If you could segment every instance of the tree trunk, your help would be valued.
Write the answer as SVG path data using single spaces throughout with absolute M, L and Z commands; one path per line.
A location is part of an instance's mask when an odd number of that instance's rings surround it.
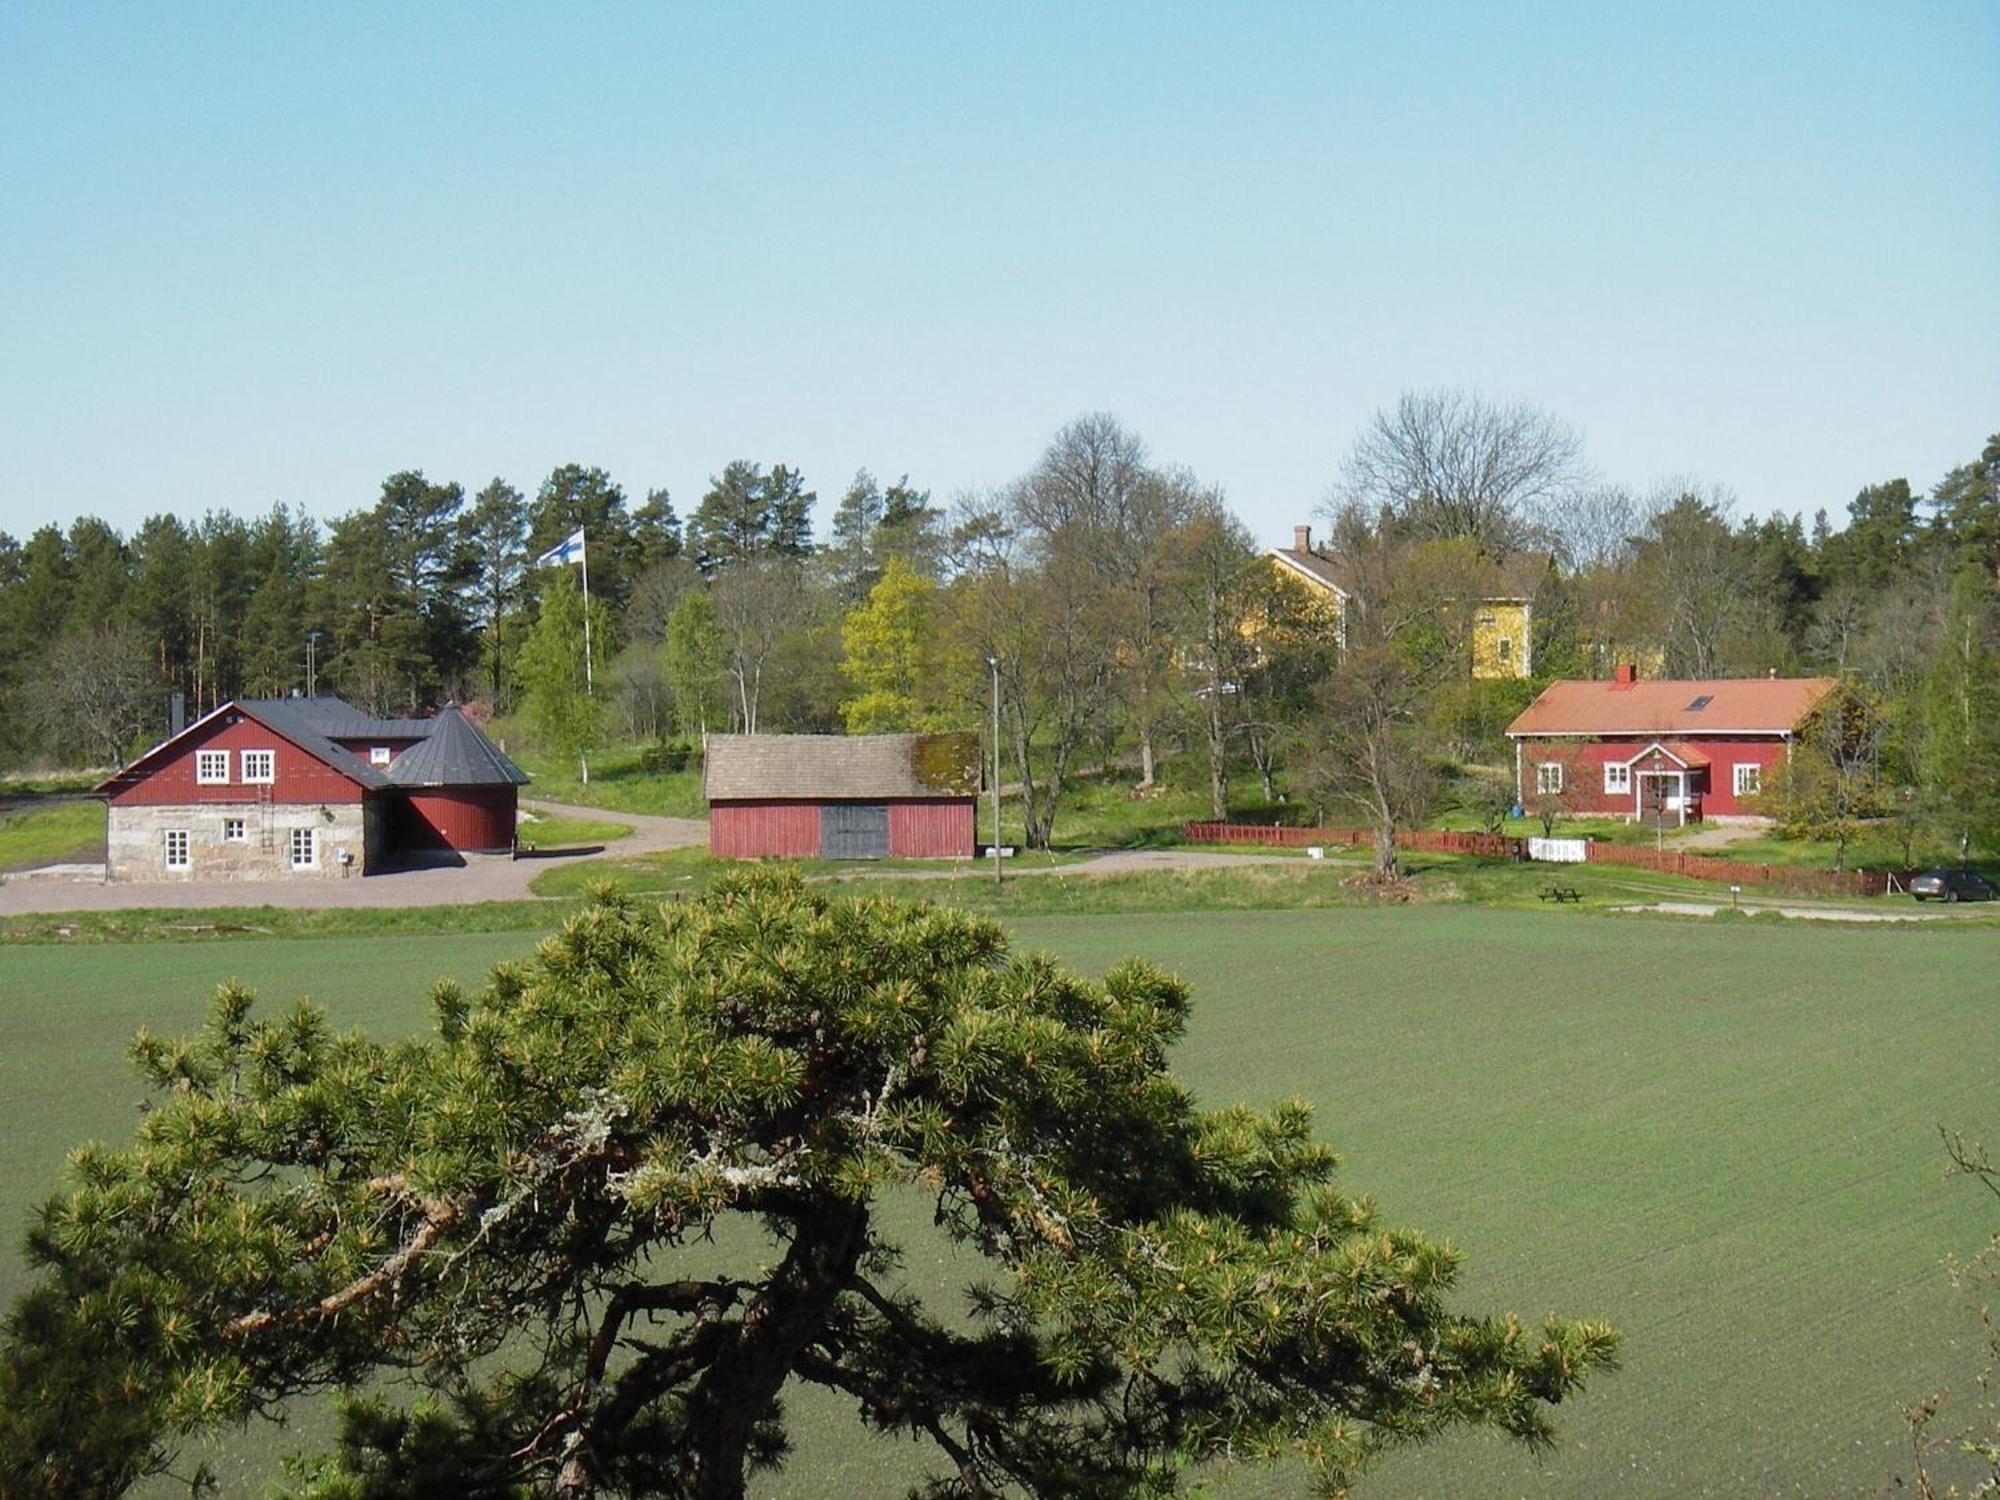
M 1377 876 L 1385 880 L 1395 877 L 1397 859 L 1396 830 L 1393 818 L 1378 814 L 1374 830 L 1374 842 Z
M 687 1493 L 694 1500 L 743 1500 L 751 1435 L 792 1373 L 800 1355 L 822 1334 L 835 1304 L 848 1287 L 869 1235 L 866 1206 L 836 1199 L 808 1204 L 796 1220 L 796 1235 L 778 1271 L 732 1329 L 686 1399 L 694 1472 Z M 558 1500 L 589 1500 L 602 1486 L 623 1432 L 665 1390 L 642 1385 L 636 1390 L 619 1389 L 600 1405 L 574 1443 L 553 1487 Z
M 1153 734 L 1150 724 L 1141 721 L 1137 726 L 1139 738 L 1141 777 L 1139 784 L 1140 790 L 1149 790 L 1155 785 L 1155 755 Z

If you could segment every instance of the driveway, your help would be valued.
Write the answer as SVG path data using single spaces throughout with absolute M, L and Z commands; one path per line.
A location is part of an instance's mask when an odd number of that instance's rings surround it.
M 343 879 L 191 882 L 179 881 L 109 883 L 16 875 L 0 881 L 0 917 L 34 913 L 143 908 L 191 909 L 246 906 L 391 908 L 531 899 L 529 881 L 553 865 L 609 856 L 623 858 L 707 843 L 707 824 L 704 820 L 651 816 L 525 800 L 525 808 L 573 819 L 627 824 L 635 830 L 629 837 L 604 846 L 571 852 L 535 853 L 512 859 L 501 856 L 471 856 L 463 866 L 427 866 Z

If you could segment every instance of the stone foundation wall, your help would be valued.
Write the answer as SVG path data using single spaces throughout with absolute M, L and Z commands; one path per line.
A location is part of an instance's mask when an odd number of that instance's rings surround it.
M 114 882 L 184 880 L 339 879 L 366 874 L 372 849 L 381 849 L 382 814 L 375 799 L 357 803 L 237 804 L 213 803 L 150 806 L 111 805 L 107 831 L 107 879 Z M 296 869 L 291 865 L 292 833 L 296 829 L 314 829 L 317 867 Z M 168 831 L 188 833 L 188 867 L 170 870 L 166 864 Z M 244 836 L 240 841 L 225 838 L 225 821 L 240 818 Z

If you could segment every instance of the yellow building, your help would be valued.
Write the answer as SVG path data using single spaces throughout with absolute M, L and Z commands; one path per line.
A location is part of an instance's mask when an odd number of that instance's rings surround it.
M 1477 680 L 1527 679 L 1533 675 L 1533 598 L 1550 562 L 1546 553 L 1522 553 L 1495 567 L 1490 592 L 1481 597 L 1472 622 L 1470 675 Z M 1344 645 L 1345 612 L 1352 594 L 1343 560 L 1313 545 L 1310 526 L 1296 526 L 1293 546 L 1272 549 L 1271 555 L 1285 572 L 1309 585 L 1331 603 L 1337 641 Z

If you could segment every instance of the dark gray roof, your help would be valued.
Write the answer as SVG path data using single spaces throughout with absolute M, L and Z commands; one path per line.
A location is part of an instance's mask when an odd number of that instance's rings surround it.
M 276 705 L 321 736 L 332 739 L 415 740 L 429 735 L 433 721 L 429 718 L 380 718 L 370 715 L 336 696 L 321 695 L 315 697 L 239 700 L 239 707 Z
M 704 791 L 710 801 L 757 799 L 814 800 L 860 800 L 973 796 L 978 792 L 980 770 L 976 735 L 957 734 L 811 735 L 712 735 L 705 746 Z
M 531 779 L 453 705 L 447 705 L 427 724 L 425 737 L 393 759 L 386 774 L 390 783 L 400 787 L 526 784 Z
M 329 738 L 322 725 L 338 716 L 322 706 L 330 702 L 357 720 L 366 717 L 338 699 L 273 698 L 236 700 L 232 708 L 311 753 L 368 788 L 385 788 L 391 784 L 385 775 Z

